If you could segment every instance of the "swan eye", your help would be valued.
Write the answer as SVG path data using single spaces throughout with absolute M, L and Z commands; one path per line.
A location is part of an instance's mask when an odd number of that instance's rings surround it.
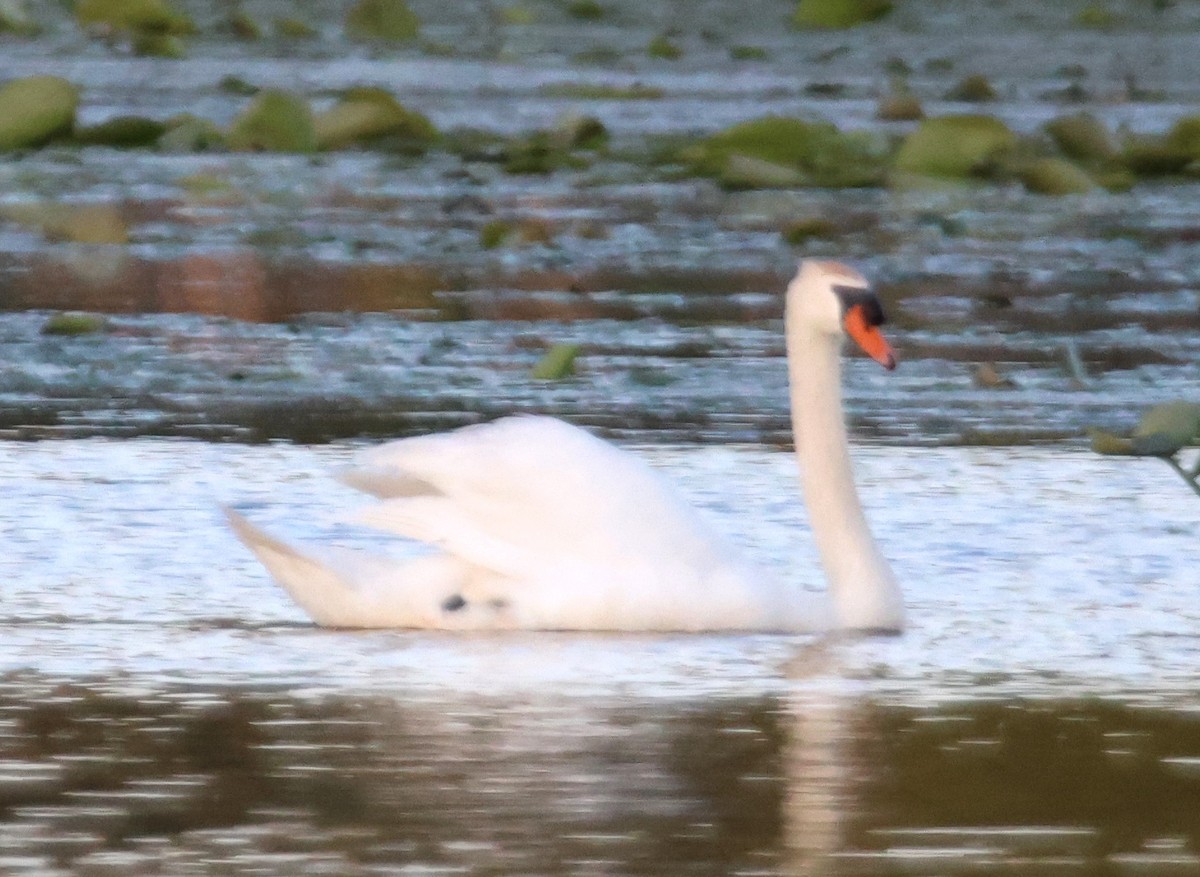
M 877 296 L 872 290 L 861 287 L 838 285 L 833 285 L 832 289 L 837 295 L 841 304 L 843 316 L 852 308 L 857 306 L 861 308 L 866 324 L 870 326 L 879 326 L 886 323 L 886 318 L 881 304 Z

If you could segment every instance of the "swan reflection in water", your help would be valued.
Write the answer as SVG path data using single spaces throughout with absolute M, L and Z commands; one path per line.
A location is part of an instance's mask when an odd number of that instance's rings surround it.
M 30 674 L 7 676 L 0 689 L 0 787 L 5 803 L 0 825 L 6 853 L 82 871 L 120 849 L 131 873 L 171 873 L 207 861 L 267 874 L 293 874 L 318 866 L 352 877 L 389 868 L 453 869 L 465 873 L 627 874 L 762 873 L 828 875 L 970 870 L 1038 874 L 1051 867 L 1087 874 L 1156 862 L 1186 868 L 1200 864 L 1200 742 L 1189 710 L 1102 699 L 997 698 L 935 702 L 917 695 L 884 696 L 865 673 L 855 643 L 831 638 L 787 658 L 791 644 L 767 637 L 756 648 L 777 651 L 786 677 L 712 689 L 701 671 L 717 661 L 736 674 L 745 643 L 737 638 L 517 636 L 399 638 L 389 647 L 415 649 L 431 669 L 421 680 L 399 681 L 388 694 L 351 694 L 248 686 L 162 685 L 147 681 L 68 684 Z M 682 657 L 686 673 L 635 670 Z

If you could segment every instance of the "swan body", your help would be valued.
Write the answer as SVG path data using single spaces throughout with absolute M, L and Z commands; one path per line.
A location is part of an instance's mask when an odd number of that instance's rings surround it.
M 621 630 L 630 631 L 794 631 L 848 628 L 901 629 L 904 616 L 899 588 L 866 523 L 853 483 L 840 400 L 840 345 L 846 331 L 888 369 L 895 361 L 877 329 L 883 314 L 860 273 L 837 263 L 808 261 L 788 288 L 785 319 L 796 446 L 807 505 L 829 585 L 828 594 L 807 591 L 757 570 L 658 473 L 641 459 L 563 421 L 543 416 L 517 416 L 449 432 L 389 442 L 364 452 L 341 479 L 379 500 L 359 513 L 359 522 L 428 545 L 433 551 L 404 561 L 357 552 L 304 550 L 275 539 L 232 510 L 226 512 L 236 534 L 316 623 L 330 627 L 373 628 Z

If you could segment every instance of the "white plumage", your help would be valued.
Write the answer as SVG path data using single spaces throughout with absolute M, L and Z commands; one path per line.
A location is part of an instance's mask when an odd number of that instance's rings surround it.
M 277 540 L 229 510 L 234 530 L 316 623 L 340 627 L 406 627 L 447 629 L 802 630 L 839 626 L 898 628 L 902 618 L 897 587 L 867 531 L 844 457 L 810 463 L 805 491 L 824 506 L 809 511 L 841 523 L 815 530 L 833 590 L 834 602 L 758 571 L 688 504 L 665 478 L 639 458 L 562 421 L 547 417 L 516 416 L 451 432 L 393 441 L 364 452 L 341 480 L 379 499 L 359 514 L 359 522 L 434 547 L 434 554 L 403 561 L 344 551 L 320 557 Z M 836 288 L 865 289 L 861 276 L 835 263 L 806 263 L 789 290 L 789 355 L 793 369 L 793 407 L 799 453 L 805 454 L 804 407 L 821 429 L 842 430 L 837 361 L 844 307 L 838 307 Z M 796 364 L 810 357 L 833 359 L 832 382 L 796 380 Z M 829 553 L 849 550 L 863 553 L 849 564 L 830 563 Z M 821 441 L 844 448 L 844 431 Z M 832 300 L 811 305 L 818 294 Z

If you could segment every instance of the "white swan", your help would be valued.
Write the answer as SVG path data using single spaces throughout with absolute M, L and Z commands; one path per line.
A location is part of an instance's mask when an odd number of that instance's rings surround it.
M 896 361 L 877 327 L 884 320 L 880 305 L 861 274 L 837 262 L 804 261 L 787 291 L 785 324 L 795 442 L 811 524 L 828 581 L 828 594 L 807 592 L 755 569 L 655 471 L 640 459 L 560 420 L 537 416 L 518 416 L 444 433 L 394 441 L 367 451 L 342 477 L 345 482 L 380 499 L 359 516 L 364 523 L 435 546 L 436 552 L 402 561 L 346 551 L 319 557 L 273 538 L 229 510 L 233 530 L 316 623 L 347 628 L 520 629 L 682 631 L 740 630 L 787 631 L 844 628 L 900 630 L 904 613 L 899 588 L 867 525 L 853 482 L 840 397 L 840 345 L 845 332 L 888 370 Z

